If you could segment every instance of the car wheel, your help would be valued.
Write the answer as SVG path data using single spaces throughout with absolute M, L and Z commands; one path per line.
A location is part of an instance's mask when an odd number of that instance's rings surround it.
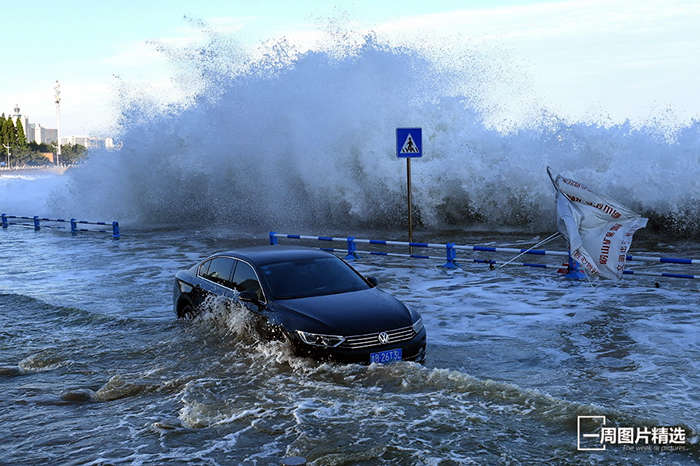
M 191 305 L 187 304 L 181 308 L 180 313 L 180 318 L 187 320 L 191 320 L 195 318 L 196 314 L 195 310 Z

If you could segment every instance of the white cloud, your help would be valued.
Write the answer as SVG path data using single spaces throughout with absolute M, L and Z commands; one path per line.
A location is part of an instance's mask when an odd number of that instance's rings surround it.
M 255 21 L 255 17 L 250 16 L 240 17 L 230 17 L 212 17 L 205 20 L 209 24 L 212 31 L 223 34 L 233 34 L 241 31 L 243 27 Z
M 376 29 L 383 37 L 425 48 L 426 36 L 436 43 L 451 43 L 482 50 L 492 47 L 506 52 L 523 75 L 523 80 L 530 80 L 533 92 L 542 103 L 573 119 L 585 118 L 592 113 L 606 113 L 615 120 L 632 119 L 643 120 L 660 106 L 671 105 L 680 120 L 699 115 L 700 96 L 694 83 L 700 73 L 700 62 L 694 58 L 700 54 L 700 2 L 684 0 L 656 1 L 599 0 L 595 1 L 573 1 L 447 12 L 404 18 L 378 25 Z
M 150 66 L 155 62 L 165 63 L 165 60 L 154 44 L 147 41 L 141 41 L 130 43 L 125 45 L 115 54 L 101 59 L 100 63 L 116 68 L 123 68 Z

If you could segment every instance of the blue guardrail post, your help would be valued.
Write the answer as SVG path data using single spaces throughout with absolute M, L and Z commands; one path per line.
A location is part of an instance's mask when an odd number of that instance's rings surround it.
M 38 215 L 33 217 L 34 229 L 35 231 L 39 231 L 40 229 L 40 223 Z
M 276 232 L 272 231 L 269 233 L 269 237 L 270 245 L 276 245 L 278 244 L 278 240 L 276 236 Z
M 460 266 L 455 262 L 456 256 L 456 251 L 454 247 L 454 243 L 446 243 L 446 263 L 441 266 L 449 269 L 454 269 Z
M 581 269 L 581 264 L 574 259 L 569 255 L 568 266 L 568 270 L 565 278 L 572 280 L 581 280 L 585 279 L 585 273 Z
M 3 229 L 7 229 L 8 228 L 8 224 L 7 217 L 5 213 L 2 213 L 1 215 L 2 223 L 2 227 Z
M 118 240 L 120 237 L 120 233 L 119 224 L 117 221 L 113 221 L 112 224 L 112 237 L 113 239 Z
M 76 235 L 77 233 L 77 223 L 75 218 L 71 218 L 70 221 L 71 229 L 71 233 L 72 235 Z
M 345 258 L 346 260 L 350 260 L 351 261 L 359 258 L 356 251 L 356 245 L 354 240 L 355 238 L 351 236 L 347 238 L 347 249 L 348 253 Z

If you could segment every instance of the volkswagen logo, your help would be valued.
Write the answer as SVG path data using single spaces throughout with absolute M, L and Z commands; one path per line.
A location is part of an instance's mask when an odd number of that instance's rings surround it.
M 389 341 L 389 336 L 386 332 L 382 332 L 378 334 L 378 339 L 381 344 L 387 344 Z

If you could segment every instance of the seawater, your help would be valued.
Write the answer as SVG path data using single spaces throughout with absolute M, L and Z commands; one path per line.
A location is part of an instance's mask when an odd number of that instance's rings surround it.
M 686 280 L 662 281 L 657 289 L 654 278 L 627 278 L 620 282 L 571 283 L 553 272 L 519 268 L 493 270 L 463 260 L 463 269 L 450 271 L 437 267 L 440 263 L 364 256 L 354 264 L 360 272 L 378 278 L 380 286 L 422 314 L 428 333 L 428 356 L 425 365 L 405 363 L 384 366 L 336 365 L 294 357 L 283 343 L 258 341 L 244 309 L 213 303 L 208 316 L 194 321 L 176 321 L 171 302 L 173 275 L 213 251 L 267 242 L 265 232 L 237 233 L 227 228 L 192 229 L 172 228 L 128 232 L 118 241 L 87 234 L 79 236 L 14 227 L 1 232 L 0 317 L 1 371 L 0 421 L 6 427 L 1 460 L 10 463 L 117 463 L 273 463 L 286 456 L 300 455 L 319 464 L 405 464 L 533 462 L 578 463 L 605 461 L 661 464 L 698 462 L 697 443 L 681 453 L 635 452 L 612 448 L 596 454 L 576 452 L 576 415 L 605 415 L 617 425 L 648 426 L 684 424 L 692 438 L 699 429 L 700 352 L 698 286 Z M 535 243 L 537 236 L 515 241 L 513 235 L 486 233 L 455 238 L 489 244 Z M 665 246 L 678 255 L 699 255 L 697 241 Z M 670 270 L 670 266 L 654 266 L 651 270 Z
M 518 267 L 490 270 L 460 255 L 463 268 L 448 272 L 434 263 L 366 256 L 355 263 L 359 272 L 377 277 L 381 287 L 422 313 L 429 336 L 426 365 L 403 363 L 386 366 L 334 365 L 295 358 L 283 344 L 259 342 L 241 308 L 227 311 L 216 301 L 207 317 L 191 322 L 176 321 L 171 300 L 174 273 L 215 251 L 266 242 L 268 230 L 402 240 L 405 211 L 404 166 L 394 155 L 394 129 L 401 126 L 422 126 L 425 158 L 414 163 L 415 240 L 528 247 L 554 230 L 554 199 L 545 166 L 613 197 L 652 219 L 633 243 L 632 254 L 656 251 L 679 257 L 699 257 L 700 124 L 696 121 L 672 128 L 656 123 L 566 122 L 543 110 L 518 126 L 499 127 L 483 97 L 486 70 L 474 59 L 446 65 L 409 48 L 387 46 L 371 36 L 349 45 L 338 40 L 322 50 L 300 53 L 282 41 L 257 60 L 247 57 L 223 40 L 172 55 L 198 84 L 186 103 L 164 107 L 125 92 L 115 152 L 93 151 L 87 161 L 59 176 L 39 173 L 0 178 L 0 210 L 9 214 L 121 221 L 122 240 L 12 226 L 0 232 L 0 418 L 5 434 L 0 445 L 0 461 L 11 463 L 275 463 L 283 456 L 300 455 L 318 464 L 581 463 L 697 463 L 700 376 L 699 291 L 695 281 L 646 278 L 571 283 L 552 272 Z M 597 453 L 576 452 L 576 415 L 604 415 L 619 426 L 685 425 L 694 443 L 684 452 L 638 452 L 613 448 Z M 679 271 L 681 265 L 632 265 L 640 270 Z

